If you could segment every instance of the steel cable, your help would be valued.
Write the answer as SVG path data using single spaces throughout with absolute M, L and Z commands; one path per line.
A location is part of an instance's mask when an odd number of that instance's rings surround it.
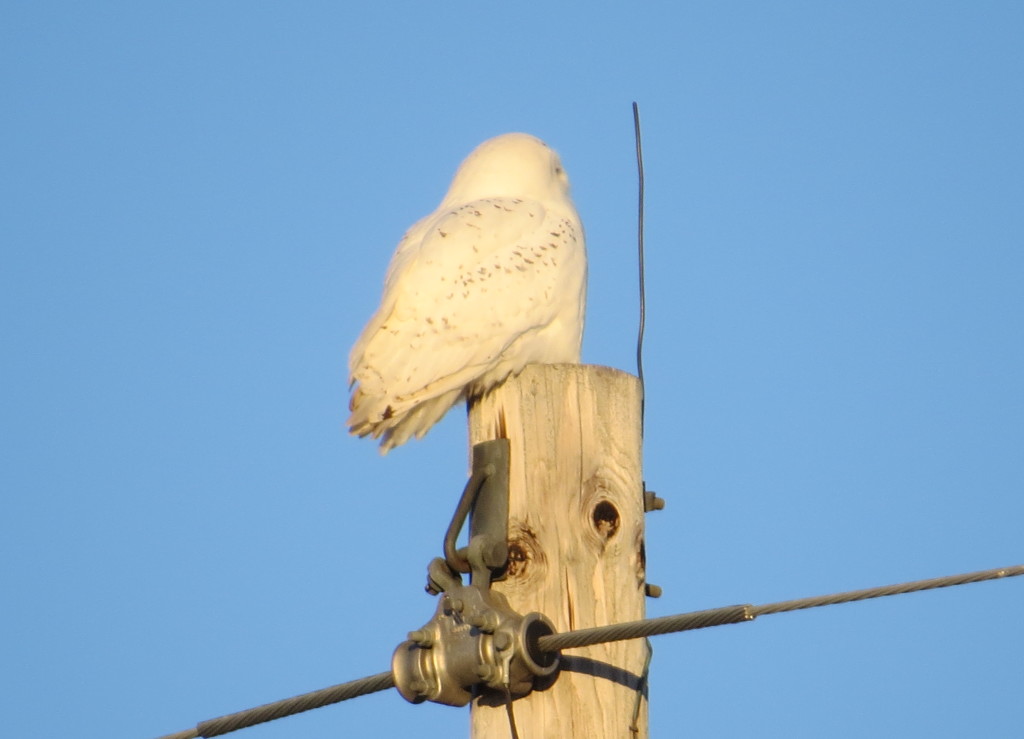
M 1015 576 L 1024 575 L 1024 564 L 1010 567 L 993 569 L 915 581 L 906 583 L 844 592 L 832 595 L 818 596 L 779 602 L 753 607 L 752 611 L 755 616 L 772 614 L 888 596 L 973 583 Z
M 541 636 L 536 645 L 543 653 L 597 644 L 750 621 L 760 616 L 953 586 L 1024 575 L 1024 565 L 1012 566 L 891 585 L 777 602 L 761 605 L 738 605 Z M 214 737 L 259 724 L 394 687 L 395 681 L 391 671 L 326 688 L 202 722 L 193 729 L 166 735 L 158 739 L 193 739 Z
M 214 737 L 259 724 L 391 688 L 395 685 L 392 673 L 388 671 L 371 676 L 270 703 L 199 723 L 195 729 L 164 736 L 159 739 L 192 739 Z
M 749 610 L 749 606 L 739 605 L 622 623 L 614 625 L 577 630 L 539 637 L 537 645 L 542 652 L 548 652 L 615 641 L 632 639 L 741 622 L 750 620 L 754 617 Z
M 1000 568 L 826 595 L 776 602 L 758 606 L 746 605 L 726 607 L 560 633 L 541 637 L 537 643 L 539 650 L 546 652 L 630 639 L 749 621 L 759 616 L 843 603 L 1016 576 L 1024 575 L 1024 564 L 1011 567 Z

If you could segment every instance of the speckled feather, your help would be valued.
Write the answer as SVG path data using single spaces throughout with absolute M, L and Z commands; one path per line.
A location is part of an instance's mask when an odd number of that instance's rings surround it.
M 463 162 L 438 210 L 413 225 L 399 244 L 389 266 L 380 307 L 365 327 L 350 354 L 351 414 L 348 423 L 353 434 L 381 438 L 381 452 L 423 435 L 458 401 L 481 394 L 531 363 L 579 362 L 584 315 L 586 266 L 583 228 L 570 197 L 568 181 L 556 153 L 539 140 L 525 134 L 507 134 L 484 142 Z

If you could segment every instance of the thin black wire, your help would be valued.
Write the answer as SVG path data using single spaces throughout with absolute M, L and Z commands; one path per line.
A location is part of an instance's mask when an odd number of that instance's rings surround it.
M 643 701 L 647 698 L 647 694 L 649 675 L 653 654 L 653 648 L 649 639 L 645 639 L 646 655 L 643 668 L 637 685 L 635 698 L 633 715 L 629 727 L 632 737 L 638 737 L 640 731 L 639 720 Z
M 541 637 L 537 643 L 538 648 L 545 652 L 709 627 L 752 620 L 759 616 L 920 591 L 1024 575 L 1024 565 L 1013 566 L 864 589 L 778 602 L 758 606 L 746 605 L 726 607 L 560 633 Z
M 509 722 L 510 734 L 511 739 L 520 739 L 518 732 L 514 714 L 513 700 L 511 694 L 509 686 L 505 684 L 504 689 L 505 702 L 507 717 Z
M 739 605 L 547 635 L 538 639 L 537 646 L 541 652 L 551 652 L 596 644 L 750 621 L 760 616 L 844 603 L 1024 575 L 1024 565 L 1000 568 L 812 597 L 783 601 L 756 606 Z M 394 687 L 395 681 L 391 671 L 378 674 L 202 722 L 196 728 L 163 736 L 158 739 L 194 739 L 220 736 L 237 730 Z M 514 716 L 509 710 L 510 726 L 515 733 Z
M 646 392 L 643 368 L 643 346 L 646 316 L 645 263 L 644 230 L 645 179 L 644 173 L 641 130 L 638 103 L 634 100 L 632 104 L 636 150 L 638 185 L 638 216 L 637 231 L 639 314 L 636 357 L 638 377 L 641 391 L 640 402 L 640 432 L 643 439 L 645 428 L 645 412 Z M 639 732 L 639 716 L 645 695 L 650 666 L 653 654 L 653 647 L 648 639 L 644 667 L 638 687 L 632 720 L 629 728 L 634 738 Z M 646 482 L 642 487 L 646 492 Z
M 645 297 L 644 213 L 644 201 L 645 187 L 640 122 L 638 104 L 634 101 L 632 105 L 633 112 L 638 176 L 638 257 L 639 279 L 639 322 L 637 342 L 637 369 L 641 387 L 641 436 L 643 436 L 644 425 L 645 391 L 643 365 L 643 346 L 646 314 Z

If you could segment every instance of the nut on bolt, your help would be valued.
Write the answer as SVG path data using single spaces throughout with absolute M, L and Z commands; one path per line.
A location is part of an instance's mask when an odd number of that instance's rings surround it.
M 408 632 L 408 639 L 423 648 L 429 648 L 433 646 L 434 642 L 433 634 L 429 631 L 424 629 L 419 629 Z
M 477 676 L 484 682 L 489 682 L 498 676 L 498 671 L 494 666 L 487 664 L 482 664 L 477 667 L 476 672 Z
M 481 632 L 488 633 L 492 633 L 499 627 L 500 620 L 497 614 L 493 611 L 486 611 L 479 614 L 475 614 L 471 617 L 467 618 L 466 622 L 473 626 L 478 628 Z
M 645 512 L 649 512 L 659 510 L 663 510 L 665 506 L 665 500 L 657 496 L 656 492 L 645 490 L 644 495 Z

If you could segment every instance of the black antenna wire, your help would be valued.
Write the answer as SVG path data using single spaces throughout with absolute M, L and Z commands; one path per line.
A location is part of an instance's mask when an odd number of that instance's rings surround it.
M 632 103 L 638 175 L 638 257 L 639 279 L 639 321 L 636 356 L 638 377 L 641 385 L 641 438 L 644 430 L 645 394 L 643 364 L 643 345 L 646 313 L 645 300 L 644 232 L 644 176 L 640 122 L 638 105 L 635 101 Z

